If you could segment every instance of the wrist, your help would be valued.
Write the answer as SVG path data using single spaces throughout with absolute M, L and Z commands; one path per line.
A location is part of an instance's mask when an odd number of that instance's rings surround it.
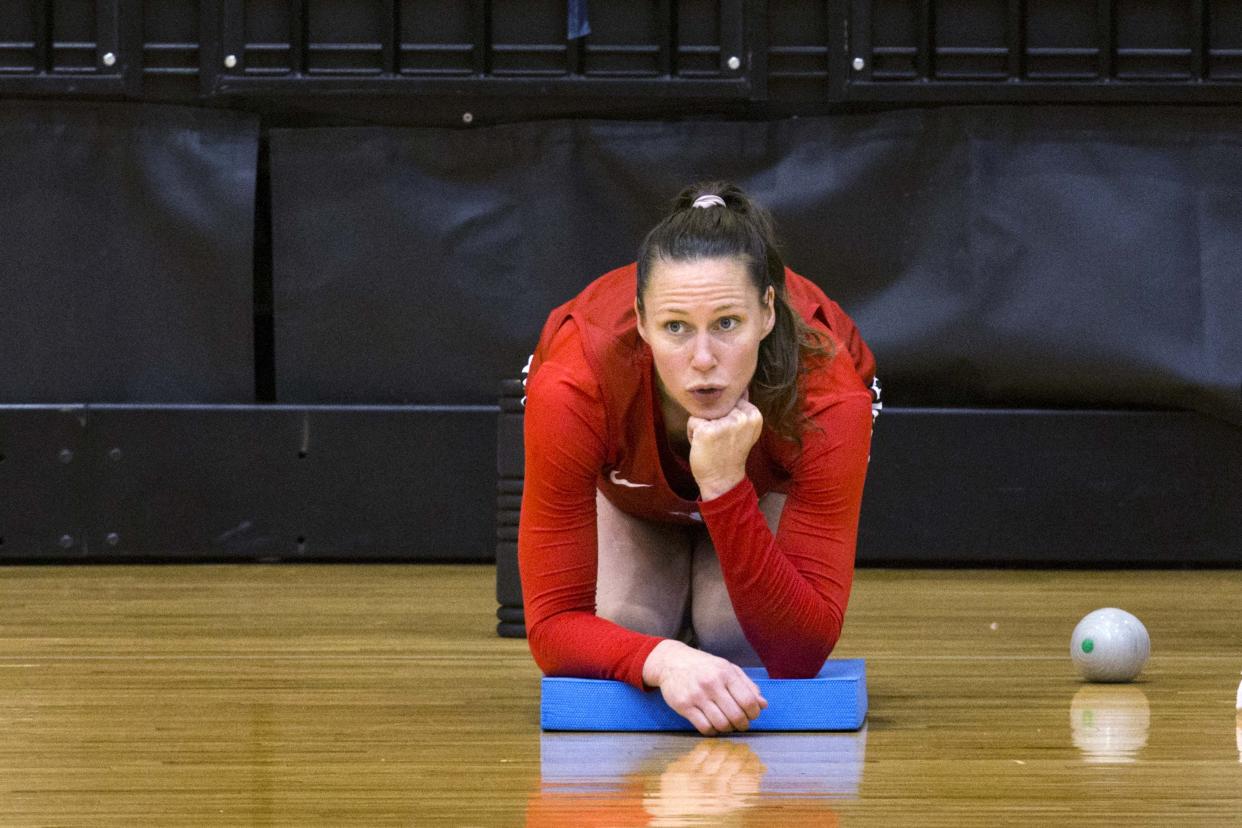
M 652 688 L 659 687 L 663 680 L 667 658 L 669 651 L 685 645 L 673 639 L 665 639 L 655 646 L 648 655 L 644 663 L 642 671 L 642 679 L 644 684 Z
M 735 476 L 720 478 L 713 478 L 698 482 L 700 494 L 700 500 L 705 502 L 713 500 L 727 493 L 737 486 L 745 477 L 744 472 Z

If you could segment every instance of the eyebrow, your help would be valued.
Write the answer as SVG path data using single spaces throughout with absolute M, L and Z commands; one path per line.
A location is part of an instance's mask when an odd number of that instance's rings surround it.
M 716 314 L 731 310 L 744 309 L 744 305 L 735 302 L 731 302 L 716 307 L 712 310 L 712 314 Z M 657 313 L 688 314 L 687 310 L 677 307 L 657 308 Z

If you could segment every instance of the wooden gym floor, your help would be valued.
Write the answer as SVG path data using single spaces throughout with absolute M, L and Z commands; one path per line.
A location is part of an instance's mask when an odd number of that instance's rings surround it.
M 1242 725 L 1234 711 L 1242 659 L 1242 572 L 859 571 L 839 656 L 867 658 L 871 716 L 857 734 L 771 734 L 705 739 L 692 734 L 541 734 L 538 725 L 538 674 L 523 642 L 494 636 L 493 569 L 486 566 L 302 566 L 0 567 L 0 825 L 655 825 L 1237 825 L 1242 823 Z M 1067 657 L 1070 632 L 1083 613 L 1110 604 L 1135 612 L 1151 631 L 1153 655 L 1138 684 L 1086 686 Z

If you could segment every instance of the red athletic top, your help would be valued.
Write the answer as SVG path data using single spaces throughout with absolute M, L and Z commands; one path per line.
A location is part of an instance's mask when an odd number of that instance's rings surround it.
M 870 446 L 875 360 L 850 318 L 813 283 L 787 270 L 785 291 L 793 308 L 837 345 L 835 358 L 817 363 L 805 381 L 805 411 L 814 425 L 803 432 L 801 449 L 765 428 L 747 460 L 747 477 L 725 495 L 701 502 L 689 466 L 669 449 L 659 409 L 651 351 L 637 334 L 634 311 L 637 266 L 632 264 L 603 275 L 571 301 L 551 312 L 531 361 L 525 413 L 525 479 L 519 534 L 519 557 L 528 639 L 534 658 L 545 674 L 621 680 L 643 689 L 642 668 L 649 653 L 662 639 L 631 631 L 595 615 L 597 560 L 596 489 L 623 511 L 648 520 L 706 526 L 717 552 L 728 593 L 744 634 L 773 678 L 814 676 L 839 638 L 852 580 L 859 511 Z M 771 490 L 788 494 L 775 538 L 758 508 L 758 497 Z

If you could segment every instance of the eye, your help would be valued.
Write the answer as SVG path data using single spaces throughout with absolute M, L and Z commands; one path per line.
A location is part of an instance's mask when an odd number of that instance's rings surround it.
M 684 323 L 680 321 L 670 321 L 664 324 L 665 330 L 674 335 L 682 333 L 684 330 Z
M 717 323 L 718 328 L 725 331 L 731 330 L 737 327 L 740 322 L 736 317 L 726 317 L 719 320 Z

